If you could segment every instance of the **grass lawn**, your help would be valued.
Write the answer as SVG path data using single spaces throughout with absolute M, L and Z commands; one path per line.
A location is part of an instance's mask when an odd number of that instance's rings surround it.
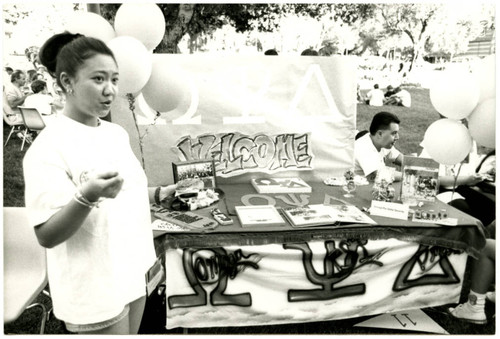
M 420 153 L 419 145 L 423 138 L 425 132 L 429 125 L 439 119 L 439 113 L 435 110 L 430 101 L 429 90 L 421 88 L 411 88 L 407 89 L 411 93 L 412 99 L 412 106 L 408 108 L 400 106 L 388 106 L 376 107 L 363 104 L 357 104 L 357 130 L 368 130 L 373 116 L 380 111 L 386 111 L 395 114 L 400 120 L 400 138 L 396 144 L 396 146 L 403 154 Z M 363 95 L 368 91 L 362 91 Z
M 439 118 L 437 111 L 431 106 L 428 89 L 409 88 L 412 98 L 412 107 L 408 108 L 392 106 L 374 107 L 358 103 L 357 126 L 358 130 L 368 129 L 372 116 L 376 113 L 383 110 L 394 113 L 401 119 L 400 132 L 400 139 L 396 147 L 405 154 L 420 152 L 419 145 L 427 128 L 431 123 Z M 417 334 L 413 332 L 408 332 L 383 329 L 355 327 L 352 326 L 371 317 L 360 318 L 323 322 L 255 327 L 245 327 L 190 329 L 188 334 L 336 334 Z M 24 206 L 24 186 L 22 170 L 22 159 L 29 145 L 25 147 L 24 151 L 20 151 L 21 141 L 15 136 L 3 150 L 4 164 L 3 182 L 4 192 L 4 206 Z M 472 325 L 452 319 L 443 313 L 444 307 L 425 309 L 425 313 L 451 334 L 495 334 L 495 321 L 491 319 L 495 311 L 493 304 L 487 303 L 487 314 L 490 321 L 487 325 Z M 149 300 L 146 308 L 145 319 L 141 332 L 146 333 L 182 334 L 182 328 L 169 331 L 164 330 L 165 312 L 165 306 L 154 300 Z M 22 316 L 14 322 L 4 326 L 4 333 L 9 334 L 38 334 L 40 316 L 38 307 L 24 312 Z M 46 325 L 46 334 L 67 334 L 63 324 L 52 316 Z M 37 300 L 49 306 L 50 300 L 45 295 L 41 294 Z M 462 300 L 466 297 L 469 281 L 466 276 Z M 4 124 L 4 144 L 10 128 Z

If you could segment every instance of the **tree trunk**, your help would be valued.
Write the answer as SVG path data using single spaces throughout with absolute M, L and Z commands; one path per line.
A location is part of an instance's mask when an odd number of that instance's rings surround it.
M 176 17 L 172 20 L 167 23 L 166 27 L 166 31 L 164 37 L 160 43 L 153 52 L 157 53 L 167 53 L 176 54 L 180 52 L 178 44 L 182 38 L 188 30 L 188 25 L 194 16 L 195 4 L 180 4 L 178 7 L 178 11 Z M 167 17 L 167 14 L 171 17 L 171 13 L 164 13 L 165 17 Z
M 190 54 L 194 54 L 196 52 L 200 50 L 200 41 L 199 34 L 190 34 L 189 46 Z M 201 44 L 202 46 L 202 43 Z
M 87 11 L 90 12 L 100 15 L 101 15 L 100 6 L 99 4 L 89 4 L 91 3 L 87 4 Z

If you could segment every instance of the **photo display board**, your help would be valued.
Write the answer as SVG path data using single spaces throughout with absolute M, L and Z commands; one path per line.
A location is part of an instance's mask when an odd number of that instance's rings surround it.
M 124 127 L 129 134 L 132 147 L 139 160 L 143 162 L 150 186 L 173 183 L 172 162 L 214 159 L 217 177 L 222 182 L 244 182 L 266 175 L 277 177 L 298 176 L 307 181 L 321 181 L 328 177 L 341 175 L 345 170 L 353 167 L 353 152 L 356 123 L 356 80 L 357 58 L 341 56 L 327 57 L 291 56 L 226 56 L 153 54 L 154 63 L 166 63 L 172 71 L 164 85 L 165 101 L 176 92 L 174 99 L 179 101 L 176 107 L 157 116 L 157 112 L 149 106 L 143 93 L 136 93 L 133 106 L 122 92 L 111 109 L 112 121 Z

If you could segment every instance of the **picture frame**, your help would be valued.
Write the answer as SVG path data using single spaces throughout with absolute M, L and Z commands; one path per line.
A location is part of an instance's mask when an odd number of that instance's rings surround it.
M 187 179 L 200 178 L 204 183 L 204 188 L 208 188 L 215 189 L 217 186 L 216 173 L 214 160 L 197 160 L 195 161 L 181 161 L 172 163 L 172 169 L 173 173 L 174 183 Z
M 426 202 L 434 202 L 439 191 L 439 164 L 434 159 L 409 156 L 405 156 L 401 168 L 402 175 L 401 186 L 401 200 L 410 205 L 416 205 L 419 201 Z

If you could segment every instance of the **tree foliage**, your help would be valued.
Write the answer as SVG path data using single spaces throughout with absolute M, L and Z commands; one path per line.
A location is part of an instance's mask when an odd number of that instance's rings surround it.
M 203 33 L 208 34 L 226 24 L 230 24 L 239 32 L 257 31 L 269 32 L 279 29 L 280 18 L 285 15 L 290 14 L 309 17 L 318 19 L 327 15 L 333 20 L 341 20 L 347 23 L 353 23 L 373 15 L 376 6 L 372 4 L 281 4 L 277 3 L 241 4 L 214 4 L 158 4 L 165 17 L 166 25 L 166 35 L 154 52 L 179 53 L 177 45 L 186 34 L 193 37 Z M 117 11 L 121 4 L 101 4 L 101 13 L 112 25 Z
M 415 62 L 421 60 L 426 53 L 431 51 L 433 47 L 437 49 L 441 48 L 447 51 L 464 51 L 467 42 L 477 37 L 484 28 L 484 24 L 494 28 L 494 7 L 482 6 L 475 4 L 465 5 L 461 4 L 459 9 L 456 4 L 442 3 L 420 3 L 418 4 L 385 4 L 379 5 L 378 9 L 381 16 L 384 30 L 390 36 L 405 36 L 410 39 L 412 52 L 410 70 Z

